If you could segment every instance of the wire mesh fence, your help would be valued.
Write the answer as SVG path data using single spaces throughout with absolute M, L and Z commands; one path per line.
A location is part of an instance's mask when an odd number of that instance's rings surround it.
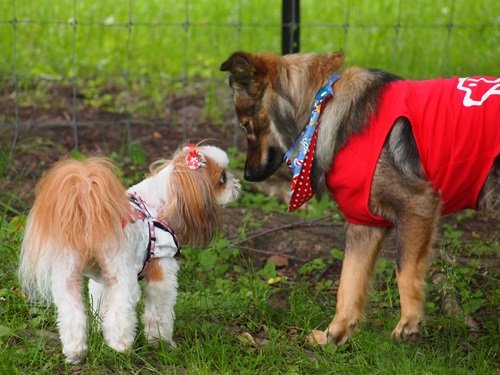
M 208 121 L 231 127 L 235 118 L 230 104 L 230 91 L 225 87 L 226 77 L 217 70 L 221 62 L 234 50 L 262 51 L 281 53 L 282 2 L 277 0 L 203 0 L 149 1 L 121 0 L 98 2 L 87 0 L 34 1 L 26 0 L 1 0 L 0 8 L 0 134 L 10 139 L 12 150 L 23 135 L 39 127 L 55 127 L 70 130 L 72 147 L 79 149 L 79 135 L 83 127 L 117 125 L 124 130 L 126 143 L 135 138 L 134 127 L 140 125 L 163 126 L 180 133 L 181 138 L 188 139 L 193 126 L 201 122 Z M 347 56 L 347 63 L 380 68 L 413 78 L 478 74 L 500 75 L 500 3 L 496 0 L 433 0 L 329 1 L 301 0 L 300 5 L 300 44 L 302 52 L 324 52 L 343 49 Z

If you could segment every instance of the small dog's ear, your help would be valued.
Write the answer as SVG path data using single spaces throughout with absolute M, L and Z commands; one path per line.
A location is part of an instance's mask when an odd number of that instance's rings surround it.
M 216 231 L 220 228 L 220 208 L 216 200 L 215 192 L 208 174 L 208 166 L 202 166 L 196 169 L 190 169 L 185 160 L 187 152 L 183 151 L 178 154 L 172 164 L 174 169 L 169 184 L 169 196 L 170 202 L 162 213 L 160 213 L 160 218 L 170 224 L 182 244 L 204 247 L 208 245 Z M 207 163 L 211 162 L 207 159 Z

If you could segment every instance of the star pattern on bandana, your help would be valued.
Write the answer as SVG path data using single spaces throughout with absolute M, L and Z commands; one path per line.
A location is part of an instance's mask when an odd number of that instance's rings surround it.
M 316 144 L 317 134 L 319 126 L 319 119 L 323 105 L 334 95 L 333 88 L 333 84 L 340 78 L 338 74 L 333 74 L 326 85 L 319 90 L 315 97 L 314 103 L 312 107 L 310 118 L 294 144 L 287 152 L 284 157 L 286 162 L 292 170 L 293 174 L 288 211 L 296 210 L 313 197 L 314 193 L 311 184 L 311 172 L 313 163 Z

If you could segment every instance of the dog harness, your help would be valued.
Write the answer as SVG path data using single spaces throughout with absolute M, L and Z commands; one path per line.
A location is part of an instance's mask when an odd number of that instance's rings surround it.
M 375 169 L 385 142 L 396 120 L 403 117 L 409 120 L 425 174 L 435 190 L 441 194 L 442 202 L 442 214 L 448 214 L 463 208 L 477 208 L 478 196 L 496 157 L 500 154 L 500 78 L 486 77 L 468 77 L 422 81 L 395 81 L 387 84 L 381 94 L 377 109 L 361 132 L 350 137 L 346 145 L 340 149 L 334 157 L 331 169 L 326 176 L 326 183 L 347 220 L 356 224 L 382 226 L 393 226 L 385 219 L 372 214 L 369 209 L 370 192 Z
M 148 236 L 148 242 L 142 268 L 138 274 L 138 279 L 140 280 L 144 278 L 148 266 L 153 259 L 164 257 L 175 257 L 180 255 L 181 251 L 181 247 L 173 230 L 163 221 L 153 218 L 142 199 L 135 193 L 129 193 L 129 197 L 130 203 L 133 209 L 133 214 L 129 222 L 134 222 L 138 220 L 143 220 L 147 222 Z M 160 237 L 164 238 L 167 233 L 167 237 L 159 243 L 158 242 Z M 170 250 L 175 249 L 175 254 Z M 170 246 L 172 242 L 174 246 Z

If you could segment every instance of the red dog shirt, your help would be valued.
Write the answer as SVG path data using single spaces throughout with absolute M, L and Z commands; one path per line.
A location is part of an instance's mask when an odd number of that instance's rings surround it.
M 376 165 L 387 137 L 395 121 L 401 117 L 407 118 L 411 126 L 426 177 L 430 180 L 435 190 L 440 192 L 443 201 L 442 213 L 447 214 L 463 208 L 477 208 L 478 196 L 495 159 L 500 153 L 500 78 L 486 77 L 470 77 L 421 81 L 397 81 L 389 83 L 382 91 L 377 111 L 370 118 L 366 126 L 361 133 L 353 135 L 334 157 L 331 170 L 327 173 L 326 182 L 347 221 L 357 224 L 381 226 L 393 226 L 386 219 L 373 215 L 369 209 L 370 190 Z

